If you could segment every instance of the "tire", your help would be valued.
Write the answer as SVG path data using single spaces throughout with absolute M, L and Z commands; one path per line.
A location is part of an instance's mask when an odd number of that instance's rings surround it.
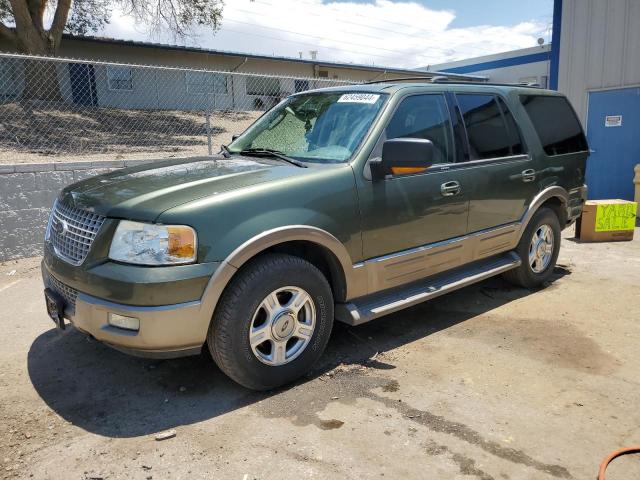
M 523 262 L 519 267 L 506 272 L 502 275 L 508 282 L 527 288 L 537 288 L 549 280 L 555 266 L 559 252 L 561 241 L 561 230 L 559 220 L 554 211 L 548 208 L 541 208 L 533 216 L 520 240 L 515 251 Z M 532 264 L 529 255 L 534 235 L 538 235 L 542 232 L 546 232 L 546 237 L 554 240 L 551 248 L 547 241 L 541 248 L 547 252 L 551 249 L 549 258 L 540 257 Z
M 215 362 L 224 373 L 241 385 L 252 390 L 269 390 L 292 382 L 306 373 L 319 358 L 327 345 L 333 325 L 334 305 L 330 285 L 320 270 L 310 263 L 298 257 L 282 254 L 265 254 L 248 263 L 233 278 L 223 293 L 213 316 L 207 338 L 210 351 Z M 302 305 L 293 305 L 305 301 Z

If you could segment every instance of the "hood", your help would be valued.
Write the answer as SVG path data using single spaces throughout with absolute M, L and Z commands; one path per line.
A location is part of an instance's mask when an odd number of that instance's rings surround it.
M 236 189 L 300 174 L 310 170 L 282 163 L 276 160 L 235 156 L 230 159 L 219 156 L 161 161 L 119 170 L 110 173 L 92 177 L 66 187 L 61 193 L 60 198 L 65 204 L 94 212 L 104 216 L 146 221 L 153 221 L 165 210 L 190 201 L 225 191 Z

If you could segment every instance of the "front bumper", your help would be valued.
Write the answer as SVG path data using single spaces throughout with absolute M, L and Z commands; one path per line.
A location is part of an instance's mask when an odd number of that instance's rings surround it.
M 79 330 L 112 347 L 133 355 L 157 358 L 170 358 L 198 354 L 205 340 L 212 313 L 209 307 L 204 307 L 201 300 L 165 305 L 145 305 L 139 306 L 113 302 L 90 295 L 77 290 L 49 270 L 44 259 L 41 266 L 44 284 L 63 297 L 65 304 L 64 316 Z M 139 330 L 134 331 L 116 327 L 109 324 L 108 319 L 111 313 L 139 319 Z M 179 288 L 179 280 L 175 288 Z

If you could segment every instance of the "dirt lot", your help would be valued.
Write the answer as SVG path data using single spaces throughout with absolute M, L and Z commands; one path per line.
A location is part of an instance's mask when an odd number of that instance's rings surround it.
M 612 244 L 580 244 L 566 237 L 552 284 L 537 292 L 512 287 L 496 278 L 355 329 L 337 324 L 327 352 L 311 376 L 289 389 L 263 394 L 246 391 L 225 378 L 206 356 L 168 361 L 141 360 L 120 354 L 72 330 L 55 331 L 45 313 L 36 258 L 0 266 L 0 461 L 0 477 L 49 479 L 164 479 L 387 478 L 454 479 L 593 479 L 601 458 L 614 449 L 640 442 L 640 235 L 638 228 L 635 242 Z M 629 456 L 616 461 L 609 470 L 608 480 L 640 478 L 640 458 Z M 157 442 L 157 433 L 175 428 L 177 437 Z
M 0 104 L 0 164 L 92 161 L 127 160 L 166 158 L 207 154 L 207 130 L 205 113 L 196 111 L 143 110 L 104 108 L 61 109 L 43 106 L 28 108 L 18 103 Z M 241 133 L 263 113 L 258 111 L 216 111 L 211 114 L 209 128 L 211 135 L 213 152 L 218 153 L 221 144 L 230 144 L 232 135 Z

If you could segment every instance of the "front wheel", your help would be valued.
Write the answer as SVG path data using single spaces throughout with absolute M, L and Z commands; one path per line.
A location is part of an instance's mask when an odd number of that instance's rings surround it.
M 280 254 L 267 254 L 256 259 L 241 269 L 227 287 L 219 302 L 208 333 L 208 344 L 215 362 L 228 376 L 245 387 L 256 390 L 267 390 L 292 382 L 307 372 L 324 351 L 331 332 L 333 320 L 333 299 L 328 281 L 315 266 L 301 258 Z
M 518 268 L 506 272 L 502 275 L 512 283 L 528 288 L 535 288 L 548 281 L 553 272 L 559 252 L 561 239 L 561 233 L 560 224 L 557 216 L 553 210 L 546 208 L 541 208 L 534 215 L 527 227 L 516 249 L 522 263 Z

